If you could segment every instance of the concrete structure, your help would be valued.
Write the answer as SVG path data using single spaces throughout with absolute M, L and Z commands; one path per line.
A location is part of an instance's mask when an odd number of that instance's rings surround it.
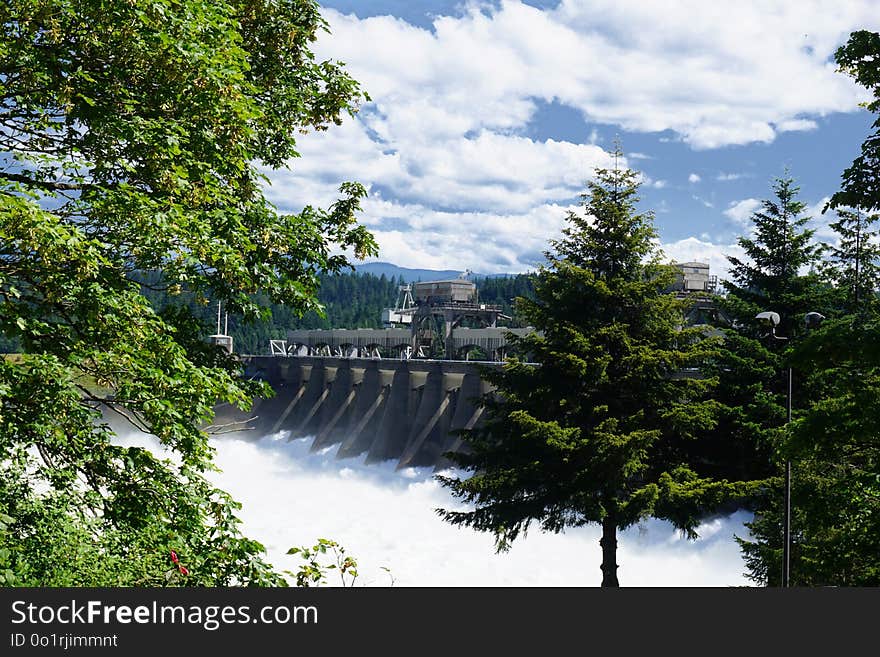
M 423 282 L 418 282 L 413 285 L 413 294 L 417 305 L 436 304 L 454 304 L 458 303 L 471 304 L 476 303 L 477 299 L 476 283 L 463 278 L 442 280 Z
M 367 463 L 394 460 L 399 468 L 414 466 L 443 467 L 449 463 L 442 456 L 445 452 L 460 450 L 462 443 L 454 431 L 476 427 L 482 416 L 481 396 L 492 392 L 492 387 L 482 379 L 475 364 L 461 361 L 361 359 L 357 358 L 244 356 L 243 360 L 247 375 L 267 381 L 277 393 L 272 399 L 257 399 L 251 412 L 245 414 L 228 405 L 217 406 L 215 424 L 227 430 L 238 429 L 259 436 L 286 431 L 291 439 L 311 439 L 311 450 L 335 449 L 336 458 L 364 457 Z M 499 368 L 502 363 L 484 363 L 484 367 Z
M 671 290 L 680 293 L 705 292 L 705 293 L 714 294 L 717 288 L 717 276 L 710 275 L 709 270 L 709 264 L 700 262 L 685 262 L 674 264 L 681 272 L 678 276 Z
M 273 398 L 256 400 L 252 411 L 246 415 L 227 405 L 218 406 L 215 423 L 227 429 L 244 429 L 258 436 L 286 431 L 290 439 L 311 439 L 311 451 L 334 449 L 337 458 L 364 457 L 367 462 L 394 460 L 399 468 L 413 466 L 445 467 L 444 453 L 463 448 L 456 430 L 477 427 L 483 416 L 482 398 L 493 393 L 492 387 L 480 377 L 485 368 L 501 368 L 510 348 L 508 334 L 525 335 L 534 328 L 510 329 L 494 325 L 501 310 L 478 303 L 474 283 L 460 279 L 415 284 L 402 290 L 404 301 L 397 310 L 412 318 L 411 326 L 379 329 L 288 330 L 287 340 L 271 340 L 271 356 L 242 356 L 247 375 L 267 381 L 277 393 Z M 705 263 L 679 263 L 682 274 L 673 292 L 681 296 L 714 292 L 715 282 Z M 441 320 L 440 330 L 432 326 L 433 338 L 442 337 L 444 360 L 425 359 L 424 325 Z M 703 314 L 716 312 L 708 296 L 698 294 L 689 321 L 702 324 Z M 488 326 L 469 328 L 458 325 L 468 319 Z M 483 363 L 469 362 L 476 354 Z M 682 372 L 680 376 L 694 376 L 695 372 Z
M 689 298 L 693 302 L 687 312 L 686 317 L 687 322 L 692 325 L 705 324 L 717 324 L 732 325 L 732 321 L 715 302 L 712 298 L 718 291 L 718 277 L 709 273 L 709 263 L 693 262 L 674 263 L 681 273 L 677 277 L 669 292 L 674 293 L 680 298 Z

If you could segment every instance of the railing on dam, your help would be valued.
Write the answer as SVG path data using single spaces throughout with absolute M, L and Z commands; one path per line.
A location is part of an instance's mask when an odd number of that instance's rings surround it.
M 238 426 L 259 435 L 287 432 L 290 439 L 311 439 L 311 452 L 334 448 L 337 458 L 364 457 L 367 463 L 394 460 L 399 468 L 414 466 L 445 466 L 444 452 L 459 450 L 463 446 L 455 430 L 473 428 L 481 421 L 483 410 L 479 400 L 493 388 L 479 376 L 482 367 L 499 368 L 503 363 L 479 363 L 445 360 L 340 358 L 330 357 L 244 356 L 246 374 L 267 381 L 276 392 L 275 397 L 256 400 L 252 411 L 245 414 L 227 405 L 218 406 L 215 424 Z
M 383 329 L 337 329 L 289 330 L 286 340 L 272 340 L 270 344 L 271 354 L 281 356 L 313 356 L 407 358 L 413 357 L 413 334 L 409 328 L 387 328 Z M 535 330 L 531 328 L 509 328 L 505 327 L 483 328 L 456 327 L 452 330 L 449 345 L 456 359 L 469 360 L 472 353 L 482 353 L 486 360 L 502 362 L 508 354 L 510 347 L 509 334 L 523 336 Z

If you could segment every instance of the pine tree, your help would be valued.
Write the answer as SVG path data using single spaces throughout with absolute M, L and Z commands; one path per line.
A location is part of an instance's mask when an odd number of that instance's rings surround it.
M 812 240 L 814 232 L 805 227 L 810 218 L 803 213 L 807 205 L 798 199 L 799 189 L 787 173 L 774 181 L 772 198 L 762 201 L 761 208 L 752 214 L 752 235 L 737 240 L 749 259 L 730 258 L 732 280 L 725 283 L 728 294 L 720 303 L 737 327 L 728 331 L 717 372 L 720 378 L 717 397 L 723 408 L 719 425 L 722 441 L 728 438 L 753 446 L 755 476 L 762 470 L 765 475 L 775 473 L 780 475 L 765 497 L 757 502 L 755 519 L 747 524 L 753 537 L 739 540 L 750 577 L 759 583 L 774 584 L 782 571 L 784 482 L 781 469 L 788 458 L 786 447 L 787 434 L 788 370 L 793 367 L 792 408 L 796 418 L 822 393 L 818 382 L 792 361 L 792 350 L 805 336 L 805 315 L 809 312 L 831 313 L 835 304 L 835 292 L 819 273 L 823 248 Z M 780 325 L 771 333 L 766 324 L 755 319 L 757 313 L 772 310 L 780 315 Z M 798 465 L 792 470 L 796 483 L 808 474 Z M 791 499 L 797 498 L 795 482 Z
M 797 463 L 802 476 L 795 479 L 793 495 L 796 535 L 792 581 L 802 585 L 833 585 L 880 586 L 880 384 L 880 310 L 877 303 L 878 284 L 876 212 L 880 209 L 880 117 L 873 122 L 873 131 L 862 144 L 861 153 L 843 173 L 840 190 L 832 196 L 829 207 L 838 211 L 838 221 L 830 225 L 839 235 L 839 245 L 833 249 L 833 279 L 843 300 L 841 316 L 830 318 L 801 344 L 794 356 L 796 364 L 823 390 L 801 417 L 796 418 L 785 446 L 787 456 Z M 868 89 L 875 98 L 865 105 L 869 111 L 880 112 L 880 34 L 858 30 L 834 55 L 841 70 Z
M 602 525 L 602 586 L 617 586 L 617 532 L 649 517 L 664 518 L 693 537 L 701 512 L 725 499 L 751 491 L 751 484 L 705 478 L 689 457 L 692 444 L 713 422 L 714 403 L 705 398 L 714 381 L 703 377 L 681 375 L 712 356 L 716 345 L 700 328 L 684 328 L 685 302 L 663 292 L 674 280 L 674 268 L 660 264 L 652 213 L 637 212 L 637 172 L 616 167 L 598 170 L 582 199 L 583 214 L 570 212 L 562 238 L 554 242 L 535 278 L 535 299 L 517 299 L 518 313 L 540 332 L 516 340 L 518 349 L 538 366 L 513 358 L 500 370 L 484 374 L 497 388 L 497 394 L 484 397 L 487 419 L 482 426 L 462 433 L 469 452 L 448 455 L 457 464 L 473 474 L 465 479 L 440 475 L 439 480 L 457 497 L 476 506 L 472 511 L 437 510 L 445 521 L 495 533 L 497 550 L 504 550 L 534 522 L 544 531 L 557 532 L 592 522 Z
M 880 286 L 880 267 L 877 262 L 880 257 L 880 232 L 874 227 L 880 218 L 878 214 L 867 215 L 859 209 L 851 209 L 837 208 L 838 220 L 829 224 L 839 237 L 837 246 L 828 246 L 832 261 L 829 273 L 839 292 L 842 296 L 842 307 L 844 311 L 850 313 L 869 308 L 875 304 L 877 291 Z
M 775 310 L 780 316 L 781 322 L 776 332 L 781 336 L 793 337 L 800 329 L 800 317 L 828 300 L 828 291 L 824 290 L 816 270 L 823 249 L 813 241 L 814 230 L 804 228 L 811 218 L 803 213 L 807 205 L 798 198 L 799 189 L 787 172 L 784 177 L 776 179 L 773 186 L 774 197 L 761 201 L 761 208 L 751 215 L 752 236 L 739 238 L 738 243 L 746 253 L 747 261 L 730 255 L 730 280 L 723 283 L 728 293 L 723 305 L 727 313 L 742 325 L 751 325 L 752 329 L 745 333 L 755 336 L 765 333 L 764 327 L 753 320 L 758 312 Z

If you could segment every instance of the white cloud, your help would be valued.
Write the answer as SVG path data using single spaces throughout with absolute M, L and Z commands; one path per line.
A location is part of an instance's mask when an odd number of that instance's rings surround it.
M 356 179 L 369 186 L 382 186 L 397 198 L 408 202 L 425 203 L 439 208 L 515 212 L 553 201 L 573 198 L 580 193 L 596 167 L 612 166 L 610 156 L 599 146 L 551 140 L 540 142 L 521 136 L 482 131 L 475 135 L 450 137 L 442 145 L 417 141 L 395 146 L 371 140 L 368 128 L 360 121 L 349 120 L 333 130 L 306 135 L 297 143 L 302 158 L 292 161 L 290 170 L 267 172 L 272 183 L 267 189 L 268 196 L 279 207 L 295 209 L 307 204 L 325 205 L 334 199 L 338 181 Z M 626 166 L 625 157 L 620 164 Z
M 747 174 L 739 173 L 729 173 L 721 172 L 716 176 L 715 180 L 722 182 L 734 181 L 738 180 L 747 176 Z
M 568 211 L 577 207 L 552 204 L 536 206 L 523 213 L 508 213 L 442 211 L 416 204 L 403 204 L 386 200 L 371 198 L 365 205 L 365 214 L 372 218 L 368 226 L 380 245 L 380 258 L 405 267 L 445 269 L 469 269 L 482 273 L 507 273 L 531 270 L 544 261 L 543 252 L 548 249 L 548 240 L 559 236 Z
M 831 197 L 826 196 L 815 203 L 806 207 L 803 214 L 812 218 L 807 225 L 808 228 L 815 230 L 814 239 L 821 242 L 831 243 L 836 245 L 839 241 L 839 237 L 837 233 L 832 230 L 829 224 L 836 221 L 838 217 L 835 211 L 830 209 L 824 214 L 821 213 Z
M 495 5 L 467 1 L 459 15 L 437 17 L 429 31 L 389 16 L 365 18 L 324 9 L 332 33 L 315 44 L 317 56 L 341 60 L 373 99 L 356 118 L 328 131 L 302 136 L 297 144 L 303 157 L 292 162 L 292 170 L 271 173 L 270 199 L 284 210 L 332 203 L 341 180 L 360 180 L 372 190 L 361 219 L 378 237 L 382 258 L 411 266 L 517 272 L 531 267 L 561 227 L 566 207 L 573 202 L 596 166 L 610 166 L 609 156 L 601 147 L 597 124 L 635 131 L 670 131 L 661 141 L 683 141 L 695 148 L 773 141 L 780 131 L 811 129 L 815 118 L 837 111 L 854 111 L 865 93 L 829 63 L 829 57 L 854 27 L 879 28 L 878 18 L 861 3 L 811 2 L 776 2 L 770 10 L 763 0 L 733 3 L 722 13 L 711 3 L 689 0 L 671 4 L 624 0 L 562 0 L 555 9 L 540 10 L 515 0 L 502 0 Z M 529 127 L 541 102 L 572 108 L 585 118 L 584 143 L 529 138 Z M 724 214 L 737 221 L 745 207 L 734 203 Z M 667 187 L 667 180 L 644 178 L 655 190 Z M 657 212 L 670 209 L 665 200 L 658 201 Z M 687 177 L 692 184 L 702 181 L 694 172 Z M 711 200 L 695 198 L 706 207 L 714 206 Z M 632 160 L 645 159 L 644 153 L 632 153 Z
M 778 131 L 810 129 L 813 115 L 855 110 L 865 93 L 827 61 L 853 28 L 876 28 L 880 23 L 871 3 L 777 2 L 770 11 L 763 0 L 733 3 L 720 13 L 713 3 L 691 0 L 670 4 L 625 0 L 565 0 L 554 10 L 540 10 L 513 0 L 502 0 L 496 11 L 471 2 L 462 16 L 436 18 L 433 33 L 387 16 L 361 19 L 327 10 L 334 35 L 321 43 L 321 53 L 344 60 L 374 98 L 380 114 L 375 126 L 383 136 L 397 138 L 418 133 L 430 138 L 480 129 L 510 129 L 525 125 L 535 108 L 532 99 L 553 100 L 581 111 L 587 119 L 638 131 L 673 130 L 698 149 L 773 139 Z
M 754 198 L 748 198 L 738 201 L 731 202 L 728 208 L 724 211 L 724 215 L 736 223 L 742 226 L 748 226 L 750 222 L 750 218 L 753 212 L 757 210 L 761 205 L 761 201 Z
M 812 120 L 800 119 L 789 119 L 778 122 L 776 125 L 777 132 L 799 131 L 808 131 L 816 129 L 818 126 L 816 122 Z

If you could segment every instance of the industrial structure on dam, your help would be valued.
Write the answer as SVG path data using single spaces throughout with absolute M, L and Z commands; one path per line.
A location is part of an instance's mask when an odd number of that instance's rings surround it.
M 364 457 L 367 462 L 395 461 L 398 468 L 421 466 L 445 467 L 444 453 L 464 448 L 458 430 L 475 428 L 483 419 L 482 399 L 494 390 L 480 375 L 487 368 L 500 368 L 512 349 L 511 335 L 523 335 L 535 329 L 502 327 L 497 322 L 507 319 L 499 307 L 479 302 L 475 283 L 464 278 L 402 285 L 396 307 L 385 311 L 383 329 L 288 330 L 287 340 L 271 340 L 270 355 L 241 356 L 247 375 L 267 381 L 277 393 L 272 399 L 257 399 L 247 414 L 226 405 L 218 406 L 214 425 L 242 429 L 262 436 L 285 431 L 290 439 L 311 438 L 311 451 L 334 449 L 337 458 Z M 705 263 L 680 263 L 680 277 L 671 292 L 681 295 L 714 291 L 715 282 Z M 218 331 L 210 340 L 232 351 L 231 338 L 221 333 L 218 313 Z M 703 323 L 700 318 L 713 307 L 702 301 L 694 305 L 694 323 Z
M 510 332 L 521 336 L 532 329 L 511 329 L 497 325 L 499 319 L 512 319 L 502 314 L 501 307 L 480 302 L 475 282 L 461 277 L 457 279 L 422 282 L 400 286 L 396 307 L 384 309 L 382 329 L 290 330 L 286 340 L 273 340 L 270 344 L 271 355 L 385 358 L 430 358 L 446 360 L 479 360 L 503 362 L 508 354 Z

